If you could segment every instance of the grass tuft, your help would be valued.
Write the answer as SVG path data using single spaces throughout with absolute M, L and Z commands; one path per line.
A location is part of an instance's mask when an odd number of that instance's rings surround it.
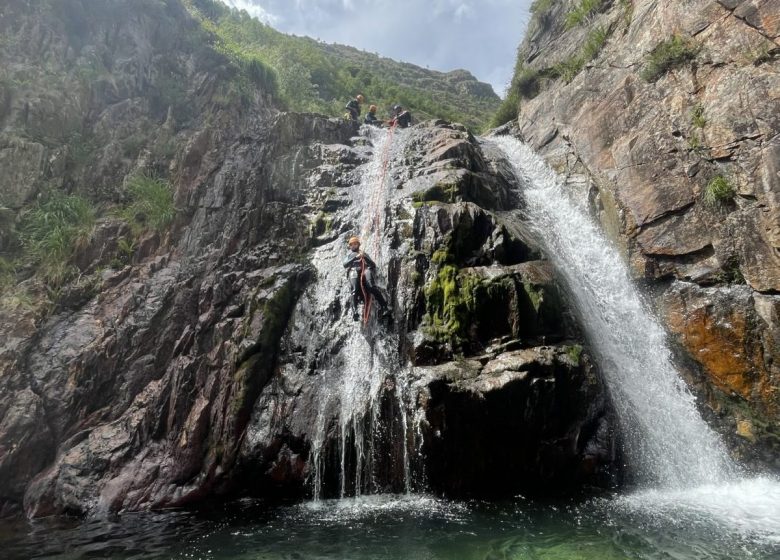
M 95 221 L 95 211 L 90 202 L 80 196 L 63 194 L 55 192 L 36 204 L 22 216 L 20 230 L 20 239 L 26 252 L 41 268 L 44 278 L 50 283 L 59 285 L 69 277 L 72 271 L 70 261 L 77 251 L 85 246 L 92 232 Z
M 691 123 L 694 127 L 699 128 L 704 128 L 708 122 L 704 116 L 704 109 L 701 104 L 697 104 L 691 111 Z
M 570 29 L 586 21 L 594 12 L 600 8 L 602 4 L 602 0 L 582 0 L 573 8 L 567 13 L 565 21 L 565 28 Z
M 692 42 L 683 38 L 679 35 L 675 35 L 670 39 L 658 44 L 647 57 L 647 61 L 645 66 L 639 75 L 648 82 L 654 82 L 671 70 L 681 66 L 687 62 L 694 59 L 698 53 L 698 47 Z
M 733 200 L 736 194 L 735 189 L 725 177 L 718 175 L 709 182 L 704 191 L 703 198 L 705 203 L 710 206 L 721 206 Z
M 134 175 L 128 182 L 127 189 L 130 199 L 130 204 L 121 211 L 120 216 L 137 232 L 149 229 L 160 232 L 169 226 L 175 216 L 175 210 L 173 198 L 173 191 L 171 185 L 165 180 L 145 174 Z

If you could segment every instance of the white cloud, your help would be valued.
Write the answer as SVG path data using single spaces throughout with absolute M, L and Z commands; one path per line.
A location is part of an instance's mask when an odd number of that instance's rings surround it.
M 455 10 L 454 15 L 456 20 L 461 20 L 465 18 L 469 17 L 473 15 L 473 11 L 471 7 L 466 4 L 460 4 Z
M 258 2 L 251 0 L 222 0 L 228 5 L 234 8 L 247 11 L 252 16 L 269 25 L 274 25 L 278 23 L 278 18 L 264 9 Z
M 480 80 L 489 82 L 497 93 L 502 94 L 511 77 L 518 45 L 527 24 L 529 0 L 256 0 L 223 0 L 229 4 L 240 7 L 283 32 L 310 36 L 329 43 L 335 42 L 349 45 L 395 59 L 446 72 L 458 68 L 466 68 Z

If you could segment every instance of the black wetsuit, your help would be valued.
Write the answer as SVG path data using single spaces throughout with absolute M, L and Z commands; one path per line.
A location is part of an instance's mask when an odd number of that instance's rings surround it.
M 373 296 L 383 311 L 387 308 L 387 304 L 380 289 L 375 285 L 373 276 L 376 266 L 369 256 L 361 252 L 350 251 L 343 261 L 343 266 L 347 271 L 350 282 L 351 290 L 351 298 L 353 314 L 357 312 L 357 307 L 360 300 L 363 299 L 363 291 L 360 285 L 361 271 L 363 275 L 363 287 L 367 293 Z
M 382 121 L 377 118 L 375 113 L 368 112 L 364 120 L 364 123 L 370 125 L 376 126 L 380 126 L 382 125 Z
M 411 125 L 412 117 L 410 111 L 404 111 L 394 118 L 397 125 L 402 128 L 406 128 Z
M 346 104 L 345 108 L 349 113 L 353 121 L 357 121 L 360 114 L 360 104 L 356 99 L 352 99 Z

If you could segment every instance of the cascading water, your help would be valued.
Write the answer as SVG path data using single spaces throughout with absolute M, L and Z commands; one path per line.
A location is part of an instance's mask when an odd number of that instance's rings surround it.
M 663 329 L 645 308 L 617 252 L 582 211 L 565 194 L 554 172 L 528 147 L 510 136 L 493 139 L 506 153 L 525 189 L 526 218 L 567 284 L 587 335 L 601 367 L 619 417 L 631 470 L 640 484 L 657 487 L 680 488 L 725 480 L 733 476 L 735 469 L 718 438 L 698 414 L 693 397 L 673 367 Z
M 323 452 L 334 413 L 336 417 L 338 442 L 339 496 L 359 495 L 379 488 L 380 483 L 374 480 L 377 449 L 374 444 L 380 430 L 382 395 L 390 392 L 398 404 L 405 402 L 403 372 L 399 369 L 398 338 L 390 332 L 376 337 L 374 322 L 363 324 L 345 315 L 334 319 L 336 324 L 329 326 L 345 338 L 341 348 L 322 372 L 322 380 L 318 397 L 318 427 L 313 441 L 312 474 L 314 499 L 318 500 L 322 494 L 324 472 L 326 468 Z M 381 274 L 392 254 L 382 237 L 388 193 L 386 184 L 391 172 L 394 156 L 403 146 L 403 138 L 393 130 L 368 128 L 364 132 L 375 145 L 370 160 L 360 168 L 360 181 L 351 191 L 352 206 L 349 220 L 359 228 L 362 246 L 376 263 L 381 285 Z M 341 260 L 345 255 L 345 245 L 341 239 L 317 250 L 313 260 L 319 279 L 310 300 L 316 306 L 315 315 L 328 318 L 333 299 L 345 299 L 342 295 L 348 288 Z M 403 490 L 410 491 L 408 451 L 405 444 L 399 448 L 402 464 Z M 406 434 L 406 406 L 398 406 L 401 429 Z
M 566 284 L 607 383 L 619 417 L 630 465 L 642 490 L 599 503 L 597 509 L 602 517 L 620 525 L 630 518 L 638 524 L 657 525 L 659 533 L 671 524 L 710 532 L 713 525 L 720 528 L 711 538 L 724 541 L 724 546 L 733 546 L 732 534 L 747 542 L 758 541 L 773 544 L 780 542 L 780 482 L 768 477 L 740 478 L 740 470 L 730 459 L 718 437 L 701 418 L 694 405 L 694 398 L 679 377 L 672 364 L 663 329 L 644 306 L 619 255 L 584 212 L 565 193 L 557 176 L 531 148 L 511 137 L 491 138 L 505 153 L 524 189 L 523 194 L 527 204 L 523 218 L 535 232 Z

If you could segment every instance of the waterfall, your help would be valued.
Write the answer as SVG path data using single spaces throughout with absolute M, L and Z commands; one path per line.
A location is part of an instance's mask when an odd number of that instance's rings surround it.
M 324 320 L 322 329 L 344 339 L 338 351 L 321 370 L 321 379 L 316 390 L 317 420 L 318 424 L 312 441 L 311 476 L 315 501 L 322 497 L 324 474 L 328 466 L 324 451 L 327 444 L 329 427 L 333 424 L 335 433 L 329 436 L 338 442 L 338 495 L 342 497 L 382 490 L 387 486 L 377 475 L 378 463 L 391 460 L 394 451 L 376 440 L 382 439 L 382 431 L 394 428 L 383 425 L 382 410 L 383 397 L 393 399 L 398 403 L 399 431 L 395 438 L 403 443 L 395 454 L 400 464 L 397 469 L 402 489 L 409 493 L 410 485 L 409 458 L 405 443 L 407 430 L 405 382 L 399 382 L 405 375 L 400 366 L 397 335 L 379 331 L 373 320 L 366 326 L 344 313 L 335 318 L 331 316 L 334 298 L 346 303 L 349 287 L 341 262 L 347 251 L 345 237 L 317 249 L 312 260 L 318 275 L 318 281 L 307 298 L 312 308 L 312 317 Z M 388 184 L 395 156 L 403 147 L 403 133 L 364 126 L 363 132 L 374 145 L 368 162 L 359 168 L 360 180 L 351 190 L 352 205 L 348 217 L 361 239 L 362 247 L 376 263 L 378 284 L 384 285 L 383 272 L 393 254 L 383 237 L 389 193 Z
M 618 416 L 630 472 L 640 485 L 665 488 L 678 488 L 725 481 L 736 473 L 718 437 L 701 418 L 695 407 L 694 399 L 673 366 L 664 330 L 643 303 L 618 252 L 602 234 L 586 213 L 569 199 L 552 169 L 526 145 L 511 137 L 497 137 L 492 140 L 505 152 L 522 186 L 526 205 L 523 215 L 564 281 L 604 377 Z

